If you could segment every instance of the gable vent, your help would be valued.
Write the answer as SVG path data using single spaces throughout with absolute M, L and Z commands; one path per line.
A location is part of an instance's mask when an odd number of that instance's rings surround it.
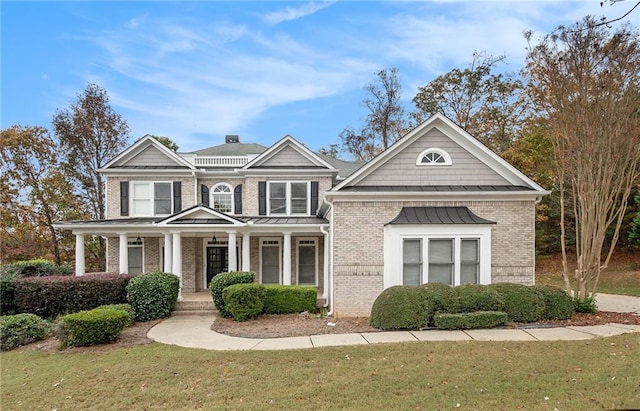
M 226 135 L 225 138 L 225 143 L 239 143 L 239 136 L 237 135 Z

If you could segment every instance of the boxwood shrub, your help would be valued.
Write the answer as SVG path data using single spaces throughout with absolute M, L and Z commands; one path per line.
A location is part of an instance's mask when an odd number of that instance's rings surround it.
M 235 272 L 226 272 L 217 274 L 212 280 L 210 284 L 211 291 L 214 304 L 220 315 L 224 317 L 231 317 L 231 313 L 225 308 L 225 303 L 223 297 L 223 290 L 227 287 L 234 284 L 255 283 L 255 272 L 245 272 L 237 271 Z
M 235 320 L 240 321 L 244 321 L 255 318 L 262 313 L 266 296 L 265 286 L 255 283 L 247 283 L 243 284 L 234 284 L 224 288 L 222 292 L 226 310 L 232 315 Z
M 15 301 L 15 295 L 16 281 L 19 276 L 16 272 L 10 271 L 0 270 L 0 315 L 9 315 L 17 313 L 17 307 Z
M 438 283 L 428 283 L 421 285 L 425 290 L 425 296 L 430 300 L 433 311 L 429 319 L 429 325 L 433 325 L 433 314 L 440 313 L 456 313 L 460 311 L 460 297 L 454 288 L 446 284 Z
M 573 300 L 565 290 L 557 287 L 541 285 L 537 285 L 532 287 L 543 296 L 545 303 L 545 309 L 542 318 L 546 320 L 562 320 L 571 318 L 575 312 Z
M 460 312 L 493 311 L 504 311 L 504 301 L 498 292 L 486 285 L 476 284 L 463 284 L 454 288 L 459 297 L 460 305 Z
M 135 319 L 141 321 L 149 321 L 167 317 L 171 314 L 175 307 L 179 293 L 179 278 L 173 274 L 155 271 L 138 275 L 130 281 L 126 288 L 127 294 L 127 299 L 135 314 Z
M 56 276 L 19 278 L 15 282 L 15 297 L 16 311 L 35 314 L 43 318 L 53 318 L 59 315 L 91 309 L 101 305 L 127 303 L 126 286 L 134 276 L 130 275 L 102 273 L 98 273 L 81 276 Z
M 417 329 L 425 328 L 430 320 L 430 316 L 433 312 L 433 306 L 431 301 L 428 297 L 428 292 L 423 286 L 393 286 L 384 290 L 375 300 L 372 307 L 370 319 L 370 323 L 373 327 L 384 330 Z
M 96 308 L 103 309 L 114 309 L 121 310 L 127 313 L 128 315 L 128 320 L 126 325 L 127 327 L 133 324 L 134 322 L 135 317 L 135 313 L 131 305 L 129 304 L 112 304 L 108 305 L 104 305 Z
M 504 302 L 504 311 L 507 313 L 509 321 L 520 322 L 533 322 L 540 321 L 543 317 L 545 309 L 545 301 L 543 296 L 535 288 L 521 284 L 509 283 L 496 283 L 489 286 L 491 288 L 496 290 L 502 298 Z
M 129 322 L 130 316 L 125 310 L 114 308 L 94 308 L 96 309 L 66 315 L 61 318 L 63 333 L 63 344 L 68 347 L 85 346 L 113 342 Z
M 508 316 L 506 312 L 488 311 L 477 311 L 479 312 L 458 313 L 454 314 L 446 313 L 436 314 L 434 317 L 434 322 L 439 329 L 448 330 L 470 329 L 479 328 L 492 328 L 497 326 L 506 324 Z
M 34 314 L 23 313 L 19 314 L 0 317 L 0 350 L 4 351 L 13 349 L 19 346 L 27 344 L 44 339 L 49 332 L 50 328 L 49 324 Z
M 317 291 L 316 287 L 307 286 L 285 285 L 265 285 L 266 296 L 264 303 L 264 308 L 263 312 L 266 314 L 282 314 L 306 312 L 312 313 L 316 311 L 317 299 Z

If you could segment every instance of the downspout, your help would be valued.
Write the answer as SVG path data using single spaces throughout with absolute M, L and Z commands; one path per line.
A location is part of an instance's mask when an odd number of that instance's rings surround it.
M 329 250 L 329 231 L 324 227 L 320 227 L 320 231 L 324 234 L 324 243 L 323 258 L 324 262 L 323 267 L 323 293 L 322 298 L 324 299 L 323 308 L 328 307 L 329 303 Z
M 192 171 L 192 175 L 194 178 L 194 197 L 195 195 L 194 201 L 194 205 L 198 205 L 199 204 L 198 199 L 198 187 L 197 176 L 195 171 Z
M 534 266 L 533 279 L 533 283 L 535 286 L 536 282 L 536 268 L 535 270 L 536 262 L 536 257 L 535 236 L 536 214 L 536 205 L 540 203 L 542 200 L 542 196 L 537 196 L 534 202 L 534 213 L 533 217 L 534 235 L 533 259 Z
M 333 271 L 334 255 L 333 248 L 334 218 L 334 210 L 333 203 L 327 199 L 327 195 L 326 192 L 323 196 L 323 201 L 329 205 L 331 214 L 329 222 L 330 226 L 330 231 L 326 233 L 328 239 L 329 255 L 328 274 L 325 278 L 325 282 L 328 286 L 328 299 L 326 302 L 325 307 L 329 307 L 329 311 L 327 312 L 327 316 L 332 316 L 334 312 L 334 282 Z

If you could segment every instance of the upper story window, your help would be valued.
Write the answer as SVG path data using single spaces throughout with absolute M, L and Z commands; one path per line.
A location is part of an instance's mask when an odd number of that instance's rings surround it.
M 215 185 L 211 191 L 211 202 L 214 209 L 221 212 L 228 213 L 233 213 L 233 191 L 231 188 L 231 186 L 225 183 L 220 183 Z
M 267 187 L 268 208 L 267 212 L 271 215 L 310 215 L 310 182 L 306 182 L 268 182 Z
M 171 215 L 173 208 L 172 182 L 132 182 L 132 207 L 134 216 Z
M 451 165 L 452 163 L 451 158 L 447 152 L 441 149 L 437 148 L 430 148 L 422 152 L 421 152 L 416 161 L 416 165 Z

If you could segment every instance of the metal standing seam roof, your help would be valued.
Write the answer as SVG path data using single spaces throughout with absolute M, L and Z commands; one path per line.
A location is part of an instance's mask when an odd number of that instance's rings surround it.
M 403 207 L 399 214 L 392 220 L 387 225 L 412 224 L 497 224 L 495 222 L 481 218 L 476 215 L 465 206 L 446 206 L 442 207 Z

